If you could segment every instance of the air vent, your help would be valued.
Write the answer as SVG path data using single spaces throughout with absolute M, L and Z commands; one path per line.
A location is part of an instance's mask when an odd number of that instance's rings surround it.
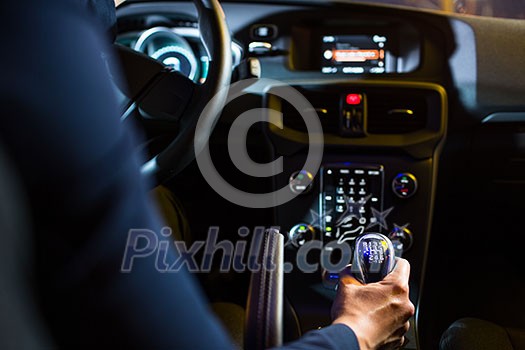
M 384 135 L 405 134 L 433 127 L 429 123 L 429 117 L 434 111 L 435 101 L 428 91 L 420 89 L 406 88 L 354 88 L 307 88 L 295 87 L 307 99 L 316 111 L 322 124 L 324 133 L 346 137 L 352 137 L 343 133 L 340 129 L 342 114 L 343 98 L 349 93 L 359 93 L 366 97 L 365 110 L 366 127 L 365 134 L 374 135 L 372 134 Z M 306 132 L 306 126 L 300 114 L 293 106 L 285 101 L 282 101 L 282 109 L 284 126 L 297 131 Z
M 310 103 L 317 113 L 325 134 L 338 134 L 339 122 L 339 104 L 340 106 L 339 96 L 334 94 L 319 93 L 312 91 L 308 91 L 300 90 L 300 91 Z M 303 111 L 298 111 L 289 103 L 285 101 L 282 101 L 281 110 L 283 114 L 283 120 L 284 126 L 297 131 L 307 132 L 306 125 L 300 114 Z
M 120 33 L 135 31 L 140 31 L 155 27 L 166 27 L 170 28 L 174 27 L 181 28 L 198 28 L 198 24 L 193 17 L 185 16 L 180 16 L 174 17 L 167 14 L 165 15 L 147 15 L 149 16 L 142 15 L 123 17 L 118 19 L 118 28 Z
M 133 31 L 142 30 L 146 27 L 146 21 L 144 17 L 142 16 L 135 16 L 131 17 L 127 17 L 121 18 L 118 21 L 118 28 L 120 33 L 124 33 L 129 31 Z
M 407 90 L 403 92 L 396 92 L 380 93 L 376 92 L 368 94 L 368 107 L 367 132 L 371 134 L 404 134 L 424 129 L 427 124 L 428 106 L 426 97 L 421 91 L 413 90 Z

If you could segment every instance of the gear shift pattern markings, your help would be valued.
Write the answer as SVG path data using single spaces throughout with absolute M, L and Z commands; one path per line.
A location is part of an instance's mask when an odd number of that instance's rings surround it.
M 368 233 L 358 237 L 356 241 L 351 272 L 354 277 L 364 284 L 378 282 L 382 280 L 387 275 L 392 271 L 395 265 L 395 251 L 392 243 L 389 238 L 381 234 L 375 233 Z

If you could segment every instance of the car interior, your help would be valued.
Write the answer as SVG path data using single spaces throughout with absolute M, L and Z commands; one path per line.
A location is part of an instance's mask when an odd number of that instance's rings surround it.
M 209 239 L 211 232 L 218 232 L 217 242 L 228 241 L 241 256 L 266 232 L 263 249 L 278 261 L 278 270 L 253 273 L 245 268 L 223 270 L 229 245 L 222 242 L 212 257 L 211 269 L 195 273 L 212 306 L 240 348 L 265 348 L 293 341 L 306 332 L 331 324 L 330 308 L 336 294 L 337 270 L 349 255 L 339 245 L 344 243 L 352 248 L 357 237 L 366 232 L 381 233 L 391 239 L 396 255 L 411 262 L 410 298 L 416 309 L 403 349 L 438 349 L 441 334 L 455 321 L 468 316 L 493 322 L 519 335 L 525 330 L 525 261 L 520 253 L 521 217 L 525 211 L 525 40 L 525 7 L 520 3 L 512 14 L 517 18 L 497 18 L 496 4 L 491 17 L 483 13 L 465 13 L 475 1 L 428 1 L 420 6 L 411 1 L 223 0 L 220 9 L 208 1 L 126 0 L 117 7 L 117 31 L 113 52 L 120 78 L 115 81 L 123 123 L 134 127 L 141 142 L 136 151 L 147 154 L 142 173 L 156 180 L 158 194 L 170 199 L 158 202 L 168 224 L 184 225 L 189 232 L 178 238 L 188 245 Z M 242 167 L 232 150 L 238 146 L 252 162 L 251 172 Z M 232 135 L 242 116 L 254 116 L 243 134 Z M 264 342 L 257 333 L 261 309 L 267 311 Z M 269 206 L 257 199 L 279 191 Z M 195 258 L 199 264 L 208 256 L 202 249 Z M 274 164 L 273 173 L 260 166 Z

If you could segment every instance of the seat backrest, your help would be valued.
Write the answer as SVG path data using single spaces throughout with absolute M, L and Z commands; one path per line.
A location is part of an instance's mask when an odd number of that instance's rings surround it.
M 16 170 L 0 146 L 0 299 L 0 349 L 51 349 L 51 342 L 40 319 L 40 315 L 34 293 L 33 276 L 34 267 L 32 263 L 33 253 L 29 222 L 29 215 L 25 202 L 25 195 L 16 175 Z

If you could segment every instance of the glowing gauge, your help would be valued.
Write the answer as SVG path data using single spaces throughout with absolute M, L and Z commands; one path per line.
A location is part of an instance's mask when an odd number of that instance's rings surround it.
M 150 55 L 152 58 L 156 59 L 161 62 L 165 65 L 171 67 L 175 70 L 178 71 L 190 79 L 195 80 L 197 72 L 198 64 L 196 59 L 193 53 L 182 47 L 178 46 L 170 45 L 161 48 Z
M 155 27 L 142 32 L 139 37 L 134 46 L 134 50 L 144 53 L 166 65 L 171 67 L 185 76 L 194 81 L 198 80 L 199 63 L 189 43 L 182 37 L 176 34 L 170 29 L 162 27 Z

